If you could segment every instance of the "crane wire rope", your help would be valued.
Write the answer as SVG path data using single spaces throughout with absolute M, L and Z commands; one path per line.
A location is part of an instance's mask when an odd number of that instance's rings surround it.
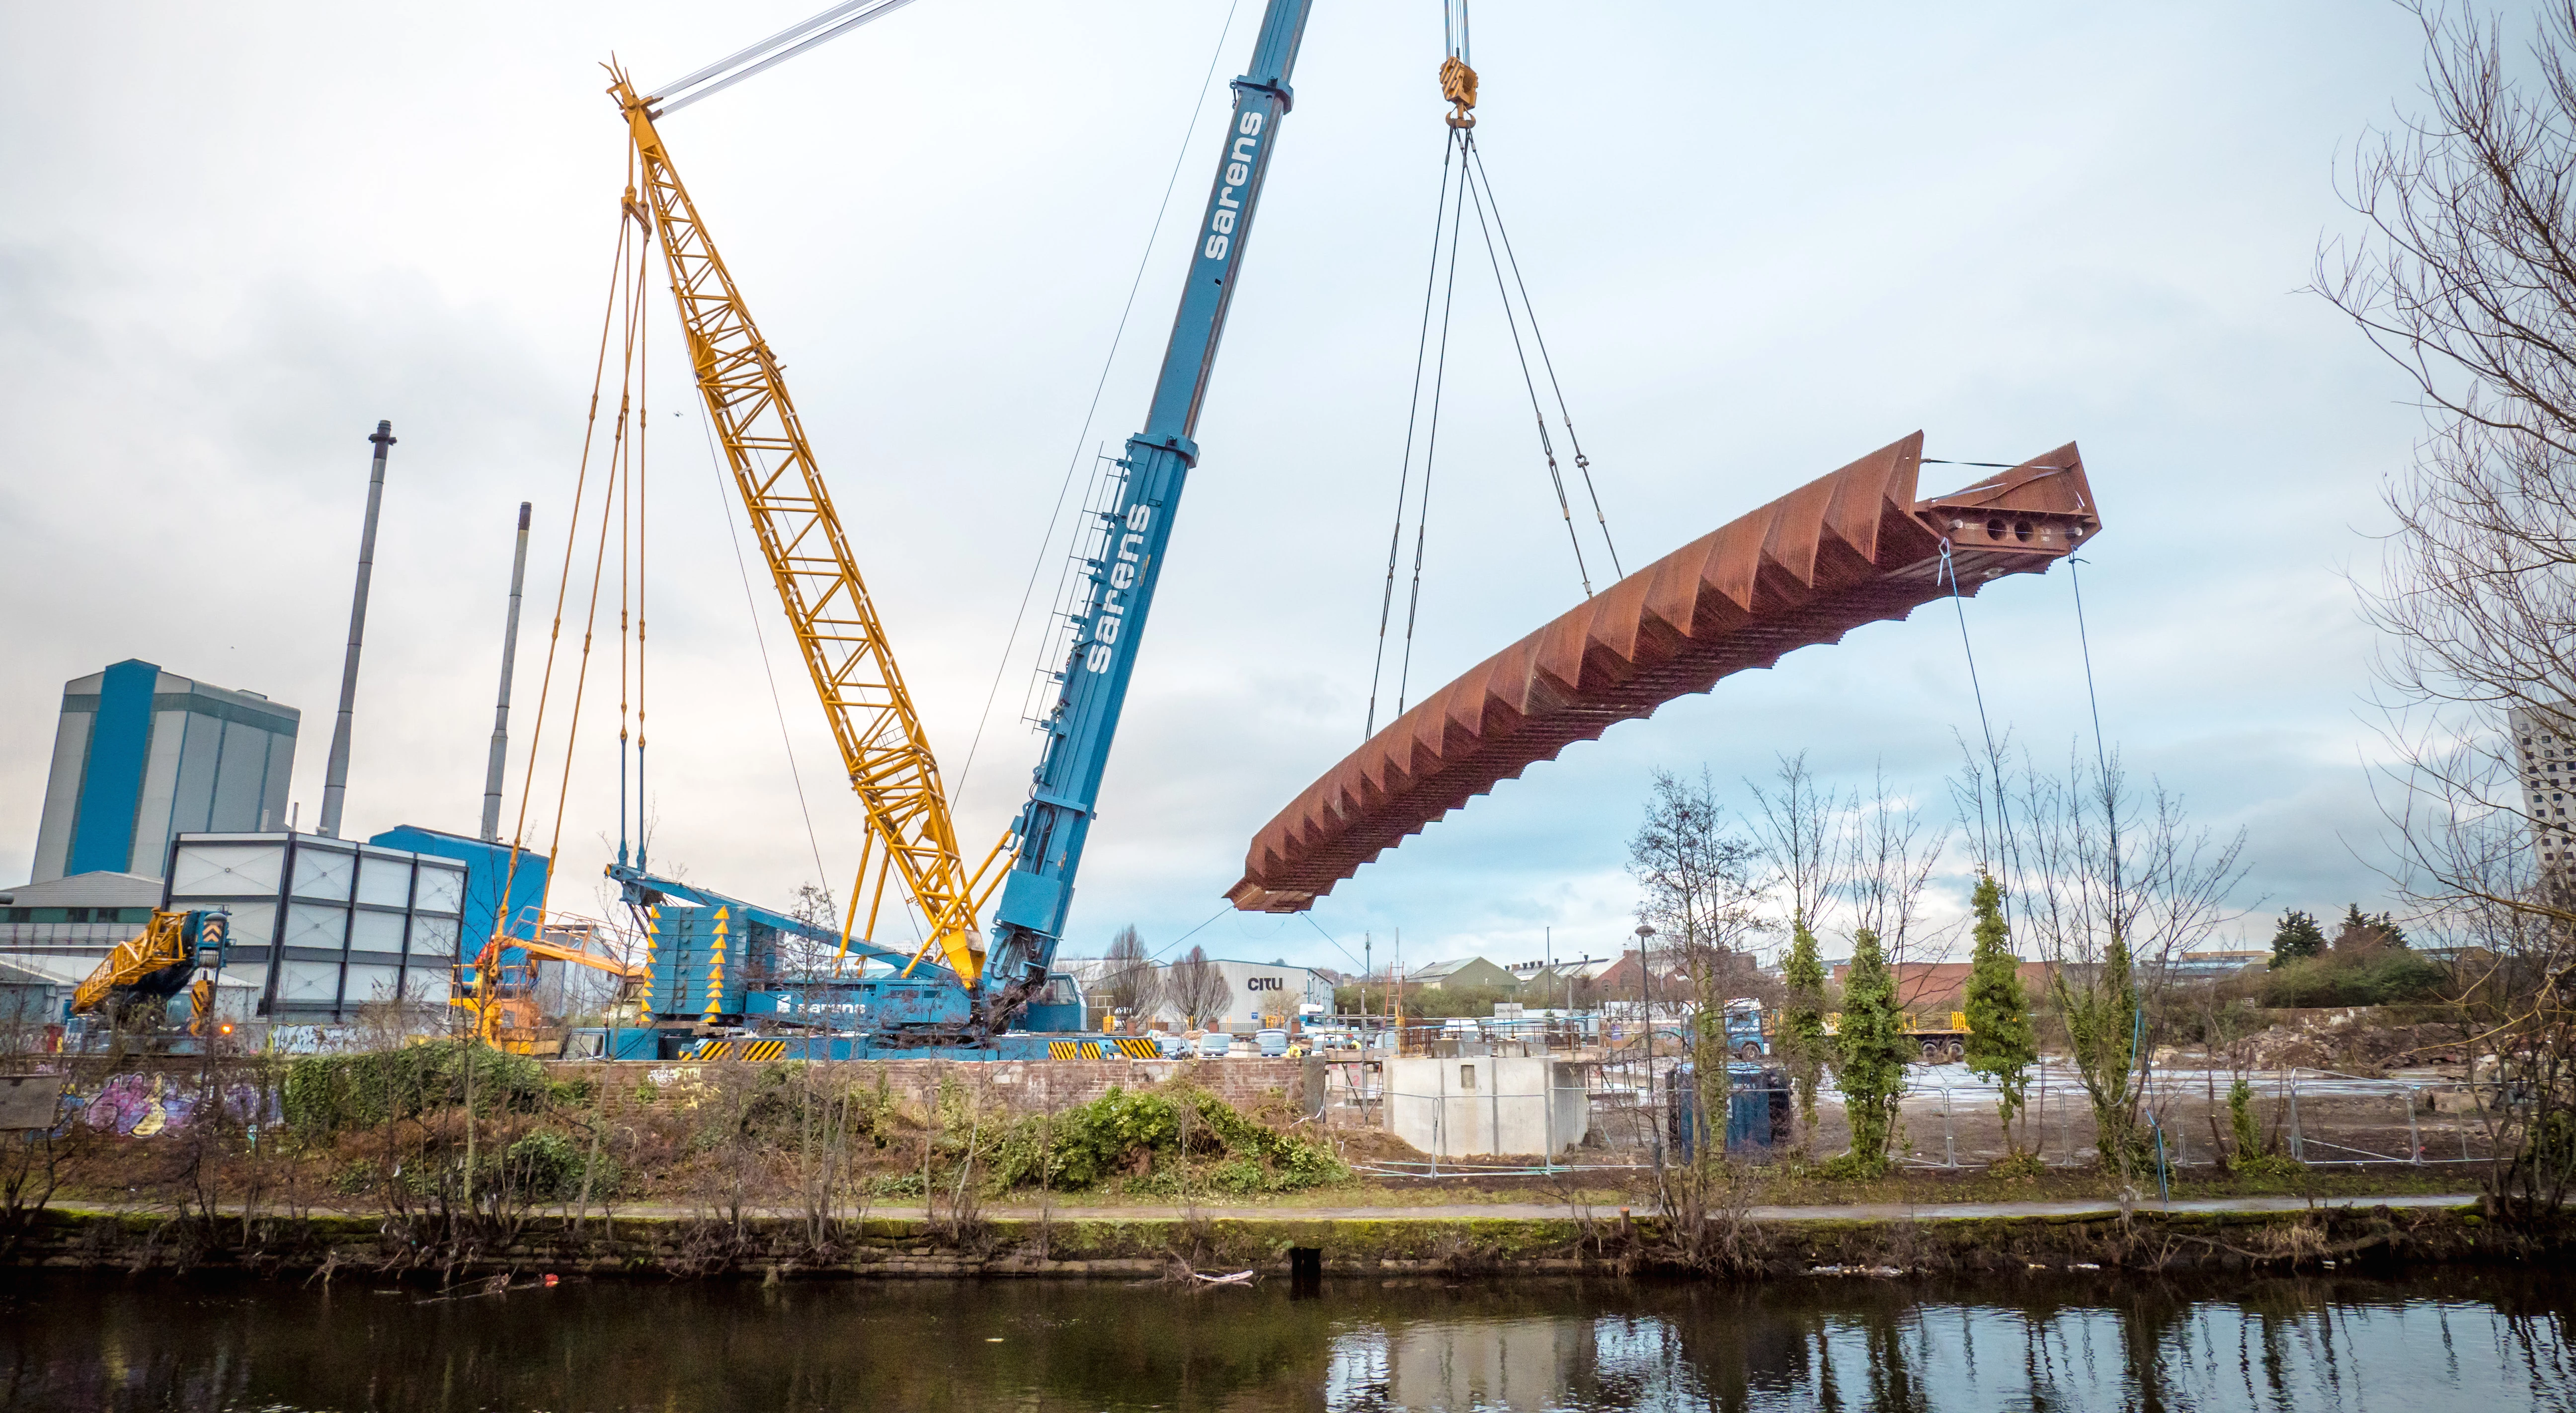
M 1456 105 L 1445 120 L 1444 158 L 1408 414 L 1408 419 L 1362 739 L 1374 737 L 1412 462 L 1412 451 L 1422 417 L 1422 372 L 1430 341 L 1430 318 L 1434 292 L 1442 286 L 1442 234 L 1448 235 L 1446 290 L 1441 302 L 1440 349 L 1435 363 L 1416 524 L 1416 539 L 1395 712 L 1400 718 L 1409 699 L 1410 660 L 1418 626 L 1421 582 L 1427 547 L 1427 523 L 1450 337 L 1454 322 L 1457 252 L 1468 202 L 1472 200 L 1550 478 L 1585 598 L 1595 593 L 1558 458 L 1519 326 L 1526 317 L 1615 574 L 1625 577 L 1590 468 L 1576 435 L 1567 403 L 1473 133 L 1476 77 L 1468 64 L 1467 0 L 1448 0 L 1444 5 L 1444 38 L 1449 55 L 1442 67 L 1443 95 Z M 1448 177 L 1453 159 L 1459 174 L 1454 197 Z M 1520 310 L 1513 310 L 1513 291 L 1518 290 Z
M 760 42 L 655 90 L 653 116 L 658 119 L 735 85 L 807 50 L 909 4 L 912 0 L 847 0 Z
M 698 419 L 709 456 L 710 469 L 717 487 L 717 497 L 737 566 L 763 669 L 802 818 L 817 871 L 817 886 L 828 888 L 831 875 L 825 867 L 785 716 L 782 698 L 766 646 L 764 630 L 731 510 L 732 491 L 707 418 Z
M 1449 202 L 1449 173 L 1456 146 L 1444 132 L 1443 141 L 1444 159 L 1426 282 L 1412 386 L 1408 404 L 1408 418 L 1382 604 L 1363 739 L 1374 735 L 1374 718 L 1381 681 L 1384 651 L 1399 560 L 1405 503 L 1410 487 L 1409 476 L 1420 406 L 1422 373 L 1429 342 L 1429 321 L 1440 268 L 1440 239 L 1447 225 Z
M 649 362 L 646 346 L 650 323 L 639 320 L 634 345 L 634 379 L 637 389 L 634 413 L 637 435 L 635 472 L 622 479 L 617 487 L 620 559 L 618 633 L 618 863 L 628 862 L 628 769 L 631 597 L 634 584 L 634 566 L 631 554 L 638 528 L 634 508 L 634 478 L 641 474 L 643 438 L 650 419 L 641 383 Z M 640 783 L 636 805 L 640 812 Z
M 629 154 L 629 203 L 619 211 L 617 242 L 602 325 L 570 513 L 567 518 L 567 542 L 548 639 L 547 654 L 541 678 L 509 858 L 495 905 L 495 921 L 491 936 L 495 943 L 507 932 L 516 873 L 525 851 L 526 829 L 544 731 L 580 519 L 595 440 L 599 399 L 604 383 L 605 358 L 625 283 L 631 245 L 628 215 L 632 208 L 633 157 Z M 544 901 L 541 896 L 536 927 L 542 928 Z M 549 856 L 549 878 L 554 870 Z
M 1048 561 L 1063 508 L 1083 459 L 1082 447 L 1094 422 L 1159 233 L 1168 215 L 1169 206 L 1224 51 L 1241 0 L 1231 0 L 1153 222 L 1098 377 L 1044 533 L 1041 540 L 957 782 L 952 799 L 961 800 L 1020 633 L 1024 625 L 1036 582 Z M 1071 556 L 1064 561 L 1069 574 Z
M 1451 240 L 1448 255 L 1448 271 L 1443 297 L 1439 351 L 1435 364 L 1423 463 L 1424 471 L 1416 517 L 1417 538 L 1408 599 L 1408 613 L 1400 662 L 1398 696 L 1394 715 L 1402 717 L 1408 698 L 1410 662 L 1418 620 L 1421 578 L 1427 543 L 1427 522 L 1442 407 L 1449 338 L 1453 326 L 1457 246 L 1463 229 L 1465 183 L 1461 181 L 1449 220 Z
M 1528 292 L 1481 154 L 1481 147 L 1472 143 L 1472 135 L 1466 149 L 1484 193 L 1484 204 L 1492 208 L 1495 231 L 1499 238 L 1535 342 L 1547 373 L 1576 464 L 1617 577 L 1625 576 L 1590 469 L 1590 461 L 1582 449 L 1549 350 Z
M 563 763 L 548 853 L 550 864 L 560 858 L 560 840 L 569 798 L 569 783 L 586 692 L 587 670 L 592 655 L 610 514 L 630 467 L 631 445 L 627 434 L 632 420 L 636 349 L 650 268 L 639 252 L 633 263 L 633 284 L 620 289 L 627 299 L 620 403 L 610 451 L 609 480 L 604 489 L 590 592 L 585 612 L 584 633 L 571 696 L 571 718 L 566 727 Z M 540 926 L 549 909 L 551 887 L 559 868 L 550 866 L 544 881 L 539 910 Z
M 639 439 L 634 486 L 636 509 L 635 558 L 635 666 L 635 799 L 636 865 L 642 869 L 649 844 L 645 766 L 646 762 L 645 711 L 646 639 L 645 609 L 646 599 L 648 483 L 644 441 L 649 425 L 649 415 L 639 391 L 637 423 Z M 639 337 L 639 389 L 644 380 L 650 323 Z
M 1476 207 L 1480 230 L 1497 283 L 1497 290 L 1516 357 L 1532 407 L 1536 427 L 1552 486 L 1569 539 L 1586 599 L 1594 594 L 1553 444 L 1520 335 L 1518 316 L 1514 315 L 1509 288 L 1505 287 L 1503 263 L 1495 248 L 1493 231 L 1486 218 L 1486 196 L 1478 195 L 1472 179 L 1464 184 Z M 1474 138 L 1471 130 L 1462 131 L 1460 145 L 1468 160 L 1461 163 L 1464 170 L 1473 171 Z

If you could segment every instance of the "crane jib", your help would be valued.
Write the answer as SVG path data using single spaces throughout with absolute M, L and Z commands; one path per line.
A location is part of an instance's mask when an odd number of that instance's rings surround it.
M 1088 591 L 1047 728 L 1048 740 L 1018 832 L 1019 854 L 995 913 L 997 966 L 1005 957 L 1020 965 L 1013 985 L 1021 990 L 1041 980 L 1063 926 L 1093 809 L 1185 481 L 1199 454 L 1193 437 L 1280 119 L 1293 103 L 1288 81 L 1311 0 L 1269 0 L 1250 70 L 1234 82 L 1235 104 L 1144 429 L 1125 444 L 1123 490 L 1103 513 L 1100 556 L 1088 564 Z

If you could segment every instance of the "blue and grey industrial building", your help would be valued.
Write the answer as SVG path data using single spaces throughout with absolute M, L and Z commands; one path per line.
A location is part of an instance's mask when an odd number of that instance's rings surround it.
M 136 659 L 66 682 L 30 882 L 103 871 L 160 879 L 174 838 L 181 832 L 253 832 L 284 828 L 300 712 L 253 692 L 218 688 Z
M 370 1002 L 443 1007 L 452 965 L 480 950 L 504 914 L 533 929 L 549 866 L 544 857 L 523 853 L 513 867 L 508 846 L 406 824 L 357 843 L 287 828 L 298 711 L 254 692 L 219 688 L 131 659 L 66 683 L 31 878 L 0 906 L 0 959 L 24 973 L 51 977 L 62 1000 L 78 976 L 147 923 L 154 908 L 222 907 L 232 914 L 233 952 L 223 980 L 248 1014 L 275 1021 L 344 1022 Z

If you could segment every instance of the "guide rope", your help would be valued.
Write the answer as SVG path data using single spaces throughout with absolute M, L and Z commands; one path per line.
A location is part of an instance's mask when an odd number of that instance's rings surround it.
M 1995 860 L 1997 840 L 2008 854 L 2010 848 L 2001 757 L 1982 692 L 1981 678 L 1976 665 L 1951 541 L 1945 536 L 1941 541 L 1936 582 L 1946 580 L 1950 589 L 1987 755 L 1986 782 L 1978 791 L 1979 831 L 1979 862 L 1981 869 Z M 1994 792 L 1994 832 L 1987 831 L 1986 796 L 1988 787 Z M 2006 888 L 2005 906 L 2008 914 L 2013 890 Z

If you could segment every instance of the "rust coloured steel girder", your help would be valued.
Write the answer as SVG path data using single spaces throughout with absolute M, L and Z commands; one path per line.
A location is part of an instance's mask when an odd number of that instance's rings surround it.
M 2043 571 L 2101 529 L 2077 449 L 2072 443 L 1947 495 L 1915 499 L 1923 436 L 1919 431 L 1790 493 L 1649 565 L 1475 667 L 1405 713 L 1309 787 L 1254 837 L 1244 878 L 1226 894 L 1240 911 L 1301 912 L 1365 863 L 1505 779 L 1680 696 L 1704 692 L 1732 673 L 1768 666 L 1798 647 L 1832 643 L 1863 623 L 1897 619 L 1952 590 L 1942 566 L 1945 541 L 1964 595 L 2005 574 Z

